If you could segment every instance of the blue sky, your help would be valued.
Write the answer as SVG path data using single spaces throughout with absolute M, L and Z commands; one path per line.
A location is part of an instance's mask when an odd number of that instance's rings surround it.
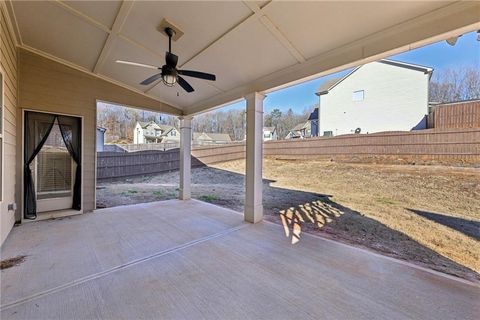
M 455 46 L 451 46 L 443 41 L 419 48 L 390 57 L 392 59 L 410 63 L 418 64 L 434 68 L 434 73 L 450 68 L 455 68 L 463 66 L 476 66 L 480 69 L 480 41 L 477 41 L 477 33 L 473 32 L 464 35 L 459 38 Z M 316 79 L 297 85 L 270 93 L 264 101 L 264 109 L 266 113 L 276 108 L 285 111 L 291 108 L 298 113 L 314 105 L 318 102 L 318 98 L 314 93 L 321 83 L 329 78 L 346 74 L 348 70 L 342 72 Z M 242 101 L 237 103 L 227 106 L 221 110 L 226 110 L 235 108 L 245 108 L 245 102 Z

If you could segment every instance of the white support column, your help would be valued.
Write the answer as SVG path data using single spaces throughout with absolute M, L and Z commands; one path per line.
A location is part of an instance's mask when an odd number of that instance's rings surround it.
M 181 200 L 187 200 L 191 199 L 191 151 L 192 131 L 191 126 L 192 116 L 184 116 L 180 118 L 180 175 L 179 198 Z
M 263 102 L 265 95 L 256 92 L 246 96 L 247 110 L 247 126 L 246 149 L 246 178 L 245 207 L 244 217 L 245 221 L 253 223 L 260 222 L 263 218 L 263 211 L 262 194 L 263 190 L 262 173 L 263 147 Z

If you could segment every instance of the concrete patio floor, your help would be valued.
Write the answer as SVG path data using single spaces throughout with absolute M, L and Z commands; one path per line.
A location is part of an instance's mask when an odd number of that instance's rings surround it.
M 282 226 L 264 222 L 253 225 L 243 222 L 243 216 L 232 211 L 194 200 L 184 201 L 171 200 L 167 201 L 98 210 L 94 213 L 21 225 L 13 229 L 2 248 L 2 260 L 21 255 L 27 256 L 23 264 L 1 271 L 1 319 L 131 319 L 144 318 L 167 319 L 417 319 L 476 319 L 480 311 L 480 286 L 432 272 L 346 245 L 304 234 L 296 245 L 292 245 L 283 232 Z

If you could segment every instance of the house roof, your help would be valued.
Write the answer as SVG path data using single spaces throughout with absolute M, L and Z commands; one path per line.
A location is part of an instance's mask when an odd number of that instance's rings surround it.
M 291 131 L 299 131 L 304 129 L 307 128 L 308 124 L 308 121 L 303 123 L 297 124 L 293 129 L 292 127 Z
M 328 93 L 329 90 L 339 82 L 342 80 L 342 77 L 336 77 L 327 80 L 322 83 L 318 89 L 316 94 L 319 95 L 326 93 Z
M 157 124 L 153 121 L 146 122 L 138 121 L 138 122 L 143 129 L 144 129 L 151 125 L 154 125 L 154 127 L 158 128 L 158 124 Z
M 160 130 L 162 130 L 162 135 L 166 134 L 173 130 L 174 128 L 175 130 L 175 127 L 167 125 L 158 125 Z
M 433 68 L 409 63 L 392 60 L 387 59 L 383 59 L 378 61 L 372 62 L 373 63 L 381 63 L 403 68 L 410 69 L 416 71 L 422 72 L 426 74 L 430 74 L 433 72 Z M 319 96 L 326 94 L 341 82 L 347 78 L 364 65 L 352 69 L 353 70 L 344 76 L 335 78 L 329 79 L 322 83 L 315 94 Z
M 275 131 L 275 127 L 263 127 L 263 131 L 275 132 L 273 131 Z
M 219 141 L 232 141 L 231 138 L 229 134 L 219 133 L 207 133 L 207 135 L 212 139 L 210 140 Z
M 160 130 L 162 131 L 162 135 L 169 133 L 171 130 L 175 129 L 175 127 L 168 125 L 164 125 L 160 124 L 160 125 L 153 121 L 148 122 L 144 122 L 138 121 L 138 122 L 142 128 L 142 129 L 146 129 L 148 126 L 152 125 L 155 131 L 156 130 Z
M 219 133 L 205 133 L 194 132 L 193 135 L 192 134 L 194 140 L 202 140 L 221 141 L 230 142 L 232 141 L 230 136 L 229 134 Z

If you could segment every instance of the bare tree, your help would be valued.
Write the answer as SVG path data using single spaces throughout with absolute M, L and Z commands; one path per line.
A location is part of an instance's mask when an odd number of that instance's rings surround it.
M 480 68 L 471 67 L 458 68 L 454 69 L 451 68 L 439 73 L 434 73 L 433 77 L 430 83 L 430 101 L 435 102 L 441 102 L 441 103 L 475 99 L 480 99 Z

